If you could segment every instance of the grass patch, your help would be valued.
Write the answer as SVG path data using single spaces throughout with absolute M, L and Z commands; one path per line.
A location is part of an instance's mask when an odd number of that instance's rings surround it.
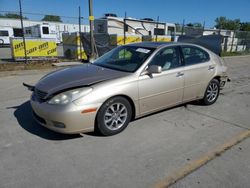
M 222 57 L 231 56 L 237 56 L 246 55 L 250 55 L 250 52 L 222 52 L 221 55 Z

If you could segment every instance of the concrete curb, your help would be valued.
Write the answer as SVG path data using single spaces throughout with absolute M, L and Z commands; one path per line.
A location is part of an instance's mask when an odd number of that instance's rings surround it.
M 198 159 L 191 162 L 187 165 L 182 168 L 171 175 L 160 181 L 153 186 L 155 188 L 165 188 L 175 183 L 179 180 L 183 178 L 194 171 L 201 167 L 210 161 L 214 159 L 219 156 L 227 150 L 234 146 L 235 145 L 241 142 L 245 139 L 249 137 L 250 137 L 250 130 L 246 130 L 248 131 L 244 131 L 232 138 L 228 141 L 222 145 L 218 147 L 214 150 L 210 152 Z

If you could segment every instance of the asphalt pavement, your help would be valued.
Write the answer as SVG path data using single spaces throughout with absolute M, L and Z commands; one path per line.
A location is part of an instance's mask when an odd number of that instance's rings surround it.
M 179 181 L 175 184 L 170 187 L 173 188 L 184 188 L 182 187 L 189 188 L 248 188 L 250 184 L 249 180 L 250 176 L 250 165 L 249 161 L 250 151 L 250 139 L 248 139 L 235 146 L 230 150 L 224 153 L 219 157 L 218 157 L 203 167 L 198 169 L 193 173 L 187 176 L 183 179 Z
M 29 100 L 30 92 L 22 86 L 22 82 L 33 84 L 49 71 L 17 71 L 13 74 L 0 74 L 0 187 L 61 187 L 85 187 L 89 188 L 96 187 L 108 188 L 117 187 L 133 187 L 137 188 L 154 187 L 157 183 L 218 147 L 226 143 L 237 135 L 250 130 L 250 88 L 249 84 L 250 78 L 250 56 L 244 57 L 234 57 L 225 59 L 229 67 L 229 75 L 232 80 L 222 92 L 217 102 L 211 106 L 203 106 L 195 102 L 173 108 L 133 121 L 123 133 L 109 137 L 103 137 L 93 133 L 78 135 L 64 135 L 53 132 L 37 124 L 32 118 Z M 239 144 L 225 152 L 176 183 L 172 187 L 246 187 L 250 185 L 249 156 L 250 150 L 248 137 Z

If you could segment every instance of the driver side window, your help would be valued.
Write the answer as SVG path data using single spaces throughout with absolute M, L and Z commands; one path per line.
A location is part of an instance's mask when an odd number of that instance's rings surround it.
M 162 67 L 162 71 L 163 71 L 179 67 L 181 66 L 180 58 L 179 56 L 178 49 L 175 47 L 168 47 L 161 50 L 154 56 L 149 65 L 157 65 Z

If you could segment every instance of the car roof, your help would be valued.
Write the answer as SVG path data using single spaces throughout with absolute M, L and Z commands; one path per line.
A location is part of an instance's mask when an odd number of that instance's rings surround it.
M 131 43 L 126 45 L 129 46 L 141 47 L 150 48 L 157 48 L 165 46 L 176 45 L 190 45 L 197 46 L 189 43 L 175 42 L 141 42 L 139 43 Z

